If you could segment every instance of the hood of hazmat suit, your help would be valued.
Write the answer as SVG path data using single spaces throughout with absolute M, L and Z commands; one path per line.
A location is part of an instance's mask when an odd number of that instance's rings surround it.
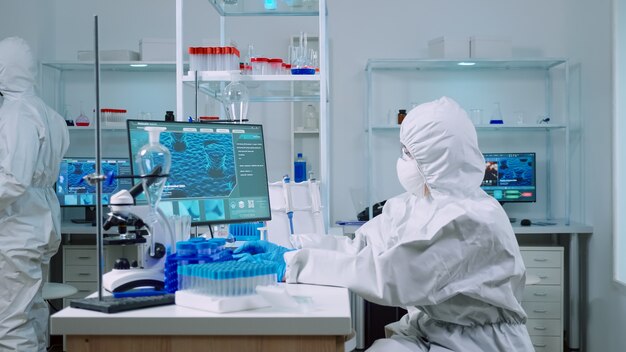
M 400 128 L 400 141 L 410 156 L 404 155 L 398 162 L 398 177 L 407 192 L 388 200 L 381 214 L 365 224 L 357 231 L 353 240 L 344 237 L 300 235 L 301 250 L 286 253 L 286 281 L 347 287 L 360 296 L 374 303 L 407 308 L 410 313 L 391 328 L 391 332 L 411 339 L 410 348 L 403 350 L 400 346 L 376 344 L 382 350 L 407 351 L 427 351 L 435 345 L 442 351 L 533 351 L 525 326 L 526 315 L 520 304 L 525 282 L 525 268 L 509 219 L 499 203 L 480 188 L 484 175 L 485 161 L 478 147 L 476 131 L 464 110 L 451 98 L 443 97 L 437 100 L 417 106 L 409 112 Z
M 35 95 L 36 64 L 29 47 L 23 39 L 12 37 L 0 41 L 0 92 L 3 96 L 0 112 L 0 292 L 4 293 L 0 304 L 0 350 L 27 351 L 45 351 L 47 338 L 48 308 L 41 296 L 42 285 L 47 279 L 47 267 L 51 257 L 57 251 L 60 241 L 60 207 L 54 191 L 54 184 L 58 176 L 60 162 L 69 145 L 69 134 L 64 119 Z

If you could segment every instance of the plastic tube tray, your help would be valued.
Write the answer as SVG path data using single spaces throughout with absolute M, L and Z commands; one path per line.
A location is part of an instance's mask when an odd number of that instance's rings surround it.
M 258 294 L 241 296 L 209 296 L 185 290 L 180 291 L 176 291 L 175 298 L 175 305 L 201 310 L 218 313 L 223 313 L 241 311 L 262 308 L 271 306 L 266 300 Z

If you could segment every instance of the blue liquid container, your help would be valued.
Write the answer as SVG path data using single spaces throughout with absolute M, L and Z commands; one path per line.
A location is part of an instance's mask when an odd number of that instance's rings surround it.
M 294 162 L 294 175 L 295 173 L 294 180 L 296 182 L 301 182 L 306 181 L 306 162 L 303 157 L 302 153 L 298 153 L 297 158 Z

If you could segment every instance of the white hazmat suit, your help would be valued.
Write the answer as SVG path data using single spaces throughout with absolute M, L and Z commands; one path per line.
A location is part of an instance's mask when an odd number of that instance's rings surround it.
M 286 253 L 286 281 L 347 287 L 360 296 L 374 303 L 407 308 L 409 313 L 398 322 L 388 325 L 386 331 L 389 338 L 376 341 L 368 351 L 461 351 L 465 352 L 534 351 L 525 325 L 526 315 L 520 304 L 525 281 L 525 269 L 516 239 L 507 216 L 498 202 L 479 189 L 484 175 L 485 162 L 477 144 L 476 132 L 467 115 L 452 99 L 444 97 L 435 101 L 423 104 L 411 110 L 401 126 L 400 135 L 404 156 L 398 161 L 397 170 L 400 181 L 408 192 L 387 200 L 382 213 L 358 229 L 353 240 L 338 236 L 301 236 L 303 249 Z
M 0 291 L 2 295 L 0 302 L 0 351 L 45 351 L 47 339 L 48 309 L 42 297 L 42 287 L 47 278 L 47 267 L 51 258 L 56 252 L 60 243 L 60 207 L 54 191 L 54 184 L 59 173 L 60 162 L 69 145 L 69 134 L 64 119 L 37 97 L 34 90 L 36 67 L 34 59 L 28 46 L 22 39 L 12 37 L 0 41 L 0 92 L 3 96 L 0 112 Z

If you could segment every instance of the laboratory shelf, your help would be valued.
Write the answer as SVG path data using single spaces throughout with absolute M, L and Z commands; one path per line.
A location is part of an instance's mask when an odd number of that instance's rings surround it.
M 296 130 L 295 129 L 294 134 L 300 134 L 304 135 L 309 134 L 319 134 L 319 130 L 315 129 L 317 130 Z
M 318 0 L 268 0 L 264 1 L 256 0 L 208 0 L 211 4 L 221 16 L 319 16 L 319 7 Z M 266 4 L 271 5 L 268 7 L 275 7 L 275 9 L 267 9 Z
M 100 71 L 136 72 L 175 72 L 176 65 L 175 62 L 163 61 L 105 61 L 100 63 Z M 89 61 L 51 61 L 49 62 L 42 62 L 42 66 L 64 71 L 94 71 L 94 63 Z M 186 67 L 189 64 L 185 63 Z
M 564 129 L 568 126 L 562 124 L 532 124 L 510 125 L 476 125 L 475 127 L 477 131 L 527 131 L 555 130 Z M 397 131 L 400 129 L 400 125 L 381 125 L 379 126 L 372 126 L 372 132 L 376 132 Z
M 94 125 L 92 126 L 87 126 L 83 127 L 79 126 L 67 126 L 67 127 L 70 132 L 77 131 L 89 131 L 93 133 L 95 129 Z M 126 131 L 126 127 L 125 126 L 113 127 L 102 126 L 101 129 L 103 131 L 111 131 L 116 132 L 120 131 L 124 132 Z
M 555 58 L 527 58 L 505 59 L 478 59 L 468 58 L 463 60 L 435 59 L 369 59 L 366 66 L 366 71 L 377 70 L 443 70 L 447 71 L 454 70 L 496 70 L 500 69 L 505 70 L 523 69 L 540 70 L 548 70 L 556 66 L 567 63 L 565 59 Z
M 289 79 L 290 76 L 262 76 L 258 77 L 252 76 L 240 76 L 236 80 L 245 84 L 249 91 L 250 97 L 250 102 L 319 102 L 320 98 L 319 83 L 319 79 L 311 76 L 305 79 Z M 198 90 L 203 93 L 209 96 L 219 100 L 223 89 L 231 80 L 216 79 L 212 81 L 198 81 Z M 183 84 L 193 87 L 196 85 L 195 80 L 185 80 Z M 280 77 L 286 78 L 281 80 Z

